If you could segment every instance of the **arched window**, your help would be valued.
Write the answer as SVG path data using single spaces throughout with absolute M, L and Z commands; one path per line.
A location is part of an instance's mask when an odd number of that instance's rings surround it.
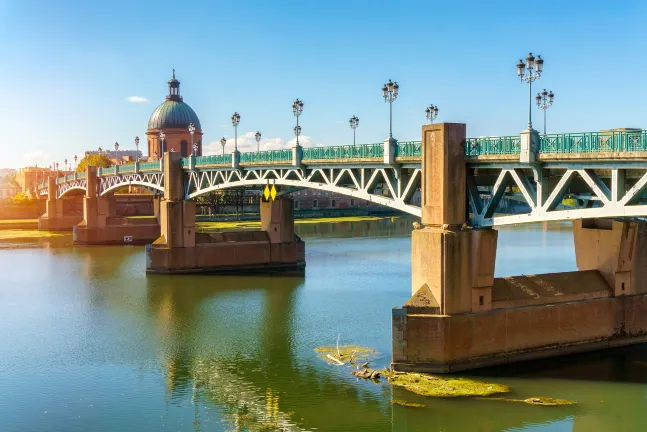
M 182 157 L 186 157 L 189 156 L 190 152 L 188 150 L 188 145 L 186 140 L 182 140 L 181 143 L 181 153 Z

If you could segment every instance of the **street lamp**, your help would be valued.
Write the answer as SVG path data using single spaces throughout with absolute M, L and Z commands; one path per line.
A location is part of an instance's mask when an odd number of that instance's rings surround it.
M 220 141 L 222 147 L 223 155 L 225 154 L 225 149 L 226 143 L 227 141 L 225 137 L 222 137 Z
M 78 157 L 75 153 L 74 158 L 74 167 L 76 171 L 77 165 L 77 161 Z
M 68 161 L 66 157 L 64 160 L 64 168 L 67 172 L 69 170 L 68 167 Z
M 385 102 L 388 102 L 390 109 L 389 138 L 392 139 L 392 103 L 397 99 L 398 95 L 399 87 L 397 83 L 392 82 L 389 78 L 389 81 L 383 86 L 382 91 Z
M 431 105 L 425 109 L 426 117 L 430 124 L 437 118 L 438 112 L 438 107 L 431 104 L 433 105 Z
M 134 140 L 135 142 L 136 148 L 136 152 L 137 162 L 141 161 L 140 160 L 139 152 L 138 148 L 140 140 L 138 136 L 136 136 Z
M 260 145 L 261 135 L 260 131 L 257 131 L 255 135 L 255 139 L 257 143 L 257 152 L 261 151 L 260 150 Z
M 354 115 L 350 118 L 349 122 L 350 126 L 353 131 L 353 144 L 354 146 L 356 141 L 355 138 L 355 131 L 359 124 L 359 118 L 358 118 Z
M 292 107 L 293 113 L 296 118 L 296 126 L 294 130 L 295 130 L 296 140 L 296 145 L 299 146 L 299 136 L 301 132 L 301 128 L 299 125 L 299 116 L 302 114 L 304 103 L 297 98 L 293 103 Z
M 232 115 L 231 120 L 235 130 L 234 154 L 238 151 L 237 146 L 237 127 L 240 122 L 240 115 L 236 112 Z
M 531 107 L 532 109 L 532 82 L 540 78 L 541 74 L 543 71 L 543 65 L 544 61 L 540 55 L 535 58 L 531 53 L 525 59 L 525 63 L 520 59 L 517 65 L 517 73 L 522 83 L 525 80 L 529 85 L 529 109 L 528 130 L 532 130 Z M 533 74 L 533 68 L 535 71 Z
M 191 146 L 193 150 L 193 154 L 195 157 L 196 153 L 196 147 L 194 144 L 194 140 L 195 126 L 192 124 L 194 123 L 190 123 L 188 127 L 189 132 L 191 136 Z
M 554 95 L 552 91 L 549 92 L 544 89 L 543 92 L 537 94 L 535 98 L 538 108 L 544 111 L 544 135 L 546 135 L 546 111 L 553 103 L 554 99 Z
M 162 158 L 165 151 L 165 143 L 164 145 L 165 138 L 165 134 L 162 129 L 161 131 L 160 129 L 159 137 L 161 142 L 161 148 Z

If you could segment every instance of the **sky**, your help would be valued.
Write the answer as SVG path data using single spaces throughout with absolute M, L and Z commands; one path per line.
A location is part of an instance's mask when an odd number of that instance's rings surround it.
M 533 95 L 544 88 L 555 92 L 555 103 L 547 112 L 547 133 L 596 131 L 617 127 L 647 128 L 645 69 L 647 65 L 647 1 L 544 1 L 540 2 L 486 1 L 271 1 L 119 1 L 0 0 L 0 167 L 46 166 L 99 147 L 111 148 L 116 140 L 122 149 L 134 149 L 134 136 L 145 139 L 148 117 L 164 99 L 173 66 L 181 83 L 181 94 L 201 119 L 205 154 L 220 151 L 220 137 L 233 138 L 232 112 L 240 113 L 239 142 L 242 152 L 256 147 L 251 136 L 258 130 L 263 134 L 262 149 L 291 146 L 295 121 L 290 107 L 295 97 L 305 102 L 301 119 L 303 145 L 335 145 L 352 143 L 353 135 L 347 120 L 358 115 L 357 143 L 380 142 L 388 136 L 389 110 L 381 95 L 381 87 L 389 78 L 400 83 L 400 96 L 393 104 L 393 133 L 398 141 L 420 140 L 425 108 L 431 103 L 440 107 L 437 121 L 466 123 L 468 136 L 514 135 L 526 128 L 528 113 L 528 85 L 517 78 L 515 63 L 530 52 L 545 59 L 543 75 L 533 85 Z M 534 128 L 543 130 L 543 120 L 533 101 Z

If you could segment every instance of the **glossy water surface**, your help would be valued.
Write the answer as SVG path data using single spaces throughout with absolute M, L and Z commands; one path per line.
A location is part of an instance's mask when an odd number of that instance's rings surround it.
M 391 307 L 401 304 L 410 297 L 410 219 L 399 218 L 377 221 L 297 226 L 306 241 L 307 269 L 304 277 L 145 276 L 143 247 L 71 247 L 69 237 L 42 239 L 4 240 L 0 248 L 0 431 L 271 431 L 276 430 L 367 431 L 647 431 L 647 348 L 639 347 L 476 372 L 471 375 L 512 386 L 515 397 L 548 396 L 576 400 L 578 407 L 550 408 L 475 399 L 445 400 L 427 399 L 387 385 L 355 380 L 346 369 L 330 366 L 315 356 L 314 347 L 334 344 L 339 333 L 342 341 L 376 348 L 378 367 L 390 363 Z M 572 237 L 569 225 L 538 226 L 501 229 L 499 240 L 497 275 L 573 270 L 575 266 Z M 392 398 L 424 404 L 425 409 L 392 405 Z

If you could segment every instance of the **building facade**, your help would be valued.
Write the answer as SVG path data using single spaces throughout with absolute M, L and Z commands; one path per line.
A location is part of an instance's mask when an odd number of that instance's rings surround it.
M 181 152 L 183 158 L 193 154 L 192 142 L 197 145 L 196 156 L 202 156 L 202 130 L 198 116 L 189 105 L 184 102 L 179 90 L 180 82 L 175 77 L 174 69 L 172 78 L 168 83 L 169 92 L 164 102 L 156 108 L 150 117 L 146 134 L 149 160 L 159 159 L 165 151 Z M 192 123 L 195 129 L 193 138 L 189 131 L 189 127 Z M 160 137 L 162 130 L 165 136 L 163 142 Z
M 51 173 L 51 169 L 34 166 L 35 167 L 27 167 L 19 169 L 15 176 L 15 181 L 19 186 L 22 192 L 26 192 L 31 191 L 36 187 L 38 183 L 45 181 Z

